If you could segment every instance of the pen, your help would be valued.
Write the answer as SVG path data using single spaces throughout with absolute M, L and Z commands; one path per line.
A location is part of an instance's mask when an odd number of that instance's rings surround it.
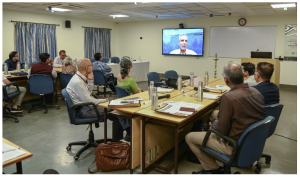
M 20 148 L 20 147 L 17 149 L 11 149 L 6 151 L 2 151 L 2 153 L 4 153 L 12 151 L 19 150 Z

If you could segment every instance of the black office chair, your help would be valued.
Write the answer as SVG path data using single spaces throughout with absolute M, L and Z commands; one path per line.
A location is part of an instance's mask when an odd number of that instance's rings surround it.
M 56 109 L 60 109 L 61 108 L 57 105 L 46 105 L 46 101 L 45 96 L 46 94 L 50 94 L 56 92 L 55 97 L 56 95 L 56 103 L 57 101 L 57 94 L 56 87 L 54 83 L 52 75 L 34 74 L 32 75 L 31 75 L 28 82 L 28 86 L 30 93 L 40 95 L 41 97 L 41 103 L 36 104 L 32 105 L 32 108 L 27 112 L 30 113 L 31 113 L 32 109 L 40 107 L 44 107 L 45 109 L 44 114 L 48 113 L 47 106 L 54 106 L 58 108 Z
M 104 122 L 104 117 L 101 117 L 97 110 L 96 113 L 98 117 L 88 118 L 81 118 L 77 112 L 76 108 L 86 106 L 93 106 L 96 111 L 98 106 L 94 105 L 96 104 L 90 102 L 86 103 L 73 104 L 65 88 L 62 91 L 63 98 L 64 96 L 65 103 L 67 110 L 70 124 L 79 125 L 84 124 L 88 124 L 90 129 L 89 134 L 87 141 L 83 141 L 73 142 L 69 143 L 67 147 L 66 146 L 67 151 L 70 151 L 72 146 L 74 145 L 78 145 L 85 146 L 79 150 L 74 157 L 75 160 L 78 160 L 81 153 L 93 146 L 95 148 L 100 144 L 104 142 L 104 140 L 103 139 L 95 140 L 94 138 L 94 134 L 92 128 L 92 124 L 96 123 L 95 124 L 96 129 L 97 128 L 99 127 L 99 122 Z M 107 141 L 112 141 L 111 139 L 107 139 Z
M 93 70 L 94 78 L 94 82 L 96 86 L 97 84 L 97 95 L 102 94 L 104 94 L 104 97 L 106 97 L 106 94 L 110 94 L 110 95 L 114 93 L 110 91 L 106 91 L 106 87 L 108 87 L 108 84 L 114 84 L 114 80 L 112 81 L 108 81 L 108 77 L 111 76 L 114 78 L 114 77 L 113 73 L 110 73 L 105 76 L 104 75 L 101 71 L 97 70 Z M 104 90 L 103 92 L 99 92 L 99 86 L 103 86 Z
M 11 82 L 10 84 L 4 85 L 3 86 L 3 101 L 8 102 L 12 104 L 13 102 L 14 97 L 18 96 L 19 94 L 20 96 L 20 91 L 18 86 L 16 82 Z M 15 123 L 18 123 L 19 122 L 18 118 L 13 115 L 20 115 L 18 116 L 23 117 L 23 114 L 21 113 L 11 113 L 9 107 L 8 109 L 7 104 L 3 104 L 3 118 L 11 118 L 15 120 Z M 12 93 L 8 94 L 6 90 L 6 88 L 10 86 L 11 85 L 16 86 L 17 90 L 17 92 Z

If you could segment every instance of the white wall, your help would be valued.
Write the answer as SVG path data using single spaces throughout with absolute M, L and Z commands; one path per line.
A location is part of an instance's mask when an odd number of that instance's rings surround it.
M 62 49 L 66 50 L 68 55 L 74 58 L 79 58 L 84 57 L 84 30 L 81 26 L 108 28 L 112 28 L 112 37 L 111 46 L 112 56 L 130 56 L 137 60 L 140 55 L 141 60 L 150 61 L 150 71 L 154 71 L 162 73 L 171 69 L 175 70 L 181 74 L 188 75 L 190 71 L 194 71 L 195 75 L 202 76 L 207 70 L 212 78 L 214 74 L 214 60 L 209 54 L 210 26 L 238 26 L 238 19 L 241 17 L 219 17 L 191 19 L 161 20 L 134 22 L 121 22 L 118 24 L 111 22 L 71 17 L 67 17 L 50 14 L 49 15 L 16 11 L 3 10 L 3 60 L 8 59 L 8 53 L 14 50 L 14 23 L 9 22 L 9 20 L 41 23 L 60 24 L 57 28 L 57 47 L 58 51 Z M 162 55 L 162 29 L 167 28 L 178 28 L 178 23 L 183 23 L 185 28 L 205 28 L 204 45 L 204 56 L 199 58 L 183 56 L 168 56 Z M 262 26 L 277 25 L 277 32 L 275 53 L 275 57 L 284 56 L 284 35 L 285 25 L 292 24 L 297 24 L 297 15 L 283 15 L 279 16 L 270 16 L 246 17 L 247 21 L 246 26 Z M 280 84 L 297 85 L 297 76 L 294 71 L 297 71 L 297 62 L 293 61 L 282 61 L 281 65 Z M 219 58 L 217 69 L 217 77 L 221 78 L 222 69 L 225 63 L 231 60 L 241 63 L 241 59 Z M 71 30 L 64 27 L 64 20 L 71 20 Z
M 215 17 L 209 18 L 187 19 L 165 20 L 154 21 L 134 22 L 119 23 L 119 30 L 120 32 L 118 37 L 120 42 L 119 44 L 118 56 L 122 56 L 126 55 L 131 56 L 136 59 L 140 56 L 142 60 L 150 61 L 150 71 L 154 71 L 162 73 L 168 70 L 176 70 L 179 74 L 189 75 L 189 71 L 194 71 L 195 75 L 202 76 L 204 75 L 205 71 L 209 71 L 210 77 L 213 77 L 214 73 L 214 62 L 213 57 L 209 57 L 210 26 L 238 26 L 238 19 L 241 17 Z M 183 23 L 185 28 L 204 28 L 205 32 L 204 39 L 204 56 L 197 59 L 196 57 L 180 56 L 174 56 L 162 55 L 162 29 L 167 28 L 178 28 L 178 23 Z M 282 16 L 270 16 L 246 17 L 247 21 L 247 26 L 277 26 L 276 46 L 275 51 L 275 57 L 284 56 L 284 35 L 285 25 L 290 24 L 297 24 L 297 15 L 284 15 Z M 297 69 L 297 62 L 291 61 L 280 62 L 281 66 L 280 84 L 297 85 L 297 76 L 295 72 Z M 241 59 L 223 58 L 219 58 L 217 68 L 217 77 L 221 78 L 222 69 L 225 63 L 231 60 L 241 63 Z M 139 38 L 143 36 L 143 40 Z
M 115 23 L 106 21 L 94 20 L 82 18 L 78 18 L 63 16 L 56 15 L 51 13 L 48 14 L 32 13 L 21 11 L 16 11 L 3 9 L 3 26 L 2 41 L 3 45 L 2 62 L 4 62 L 8 57 L 9 53 L 15 49 L 15 39 L 14 31 L 15 33 L 14 25 L 15 23 L 10 22 L 11 20 L 16 21 L 30 22 L 52 24 L 60 24 L 56 27 L 57 47 L 57 53 L 61 50 L 66 50 L 67 55 L 71 56 L 73 59 L 78 58 L 84 58 L 84 28 L 81 27 L 84 26 L 89 27 L 108 28 L 112 29 L 111 34 L 111 48 L 114 52 L 116 49 L 117 38 L 115 37 L 118 30 L 116 28 Z M 71 28 L 65 28 L 65 21 L 70 19 L 71 23 Z M 57 56 L 49 56 L 54 59 Z

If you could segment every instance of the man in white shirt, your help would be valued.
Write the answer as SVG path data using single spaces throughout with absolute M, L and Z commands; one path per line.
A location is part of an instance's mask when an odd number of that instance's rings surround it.
M 196 52 L 193 51 L 186 48 L 187 47 L 188 39 L 187 35 L 183 33 L 181 34 L 180 34 L 178 43 L 180 47 L 180 49 L 173 50 L 170 54 L 175 54 L 190 55 L 197 55 Z
M 18 107 L 21 105 L 23 97 L 24 97 L 26 92 L 26 88 L 22 87 L 19 87 L 20 94 L 17 98 L 15 102 L 11 108 L 10 109 L 11 111 L 10 112 L 14 113 L 18 113 L 24 111 Z M 6 86 L 6 90 L 7 94 L 11 94 L 12 93 L 17 92 L 17 87 L 12 85 L 7 87 Z M 2 77 L 2 85 L 6 85 L 11 83 L 3 74 Z
M 59 56 L 57 56 L 54 60 L 54 67 L 61 67 L 64 63 L 64 58 L 69 56 L 66 55 L 66 54 L 65 50 L 61 50 L 60 52 L 59 50 Z
M 254 77 L 255 67 L 256 66 L 252 63 L 248 62 L 248 63 L 245 62 L 241 64 L 243 68 L 243 73 L 244 77 L 246 77 L 246 79 L 244 81 L 244 83 L 248 83 L 249 86 L 253 86 L 257 85 L 257 83 Z

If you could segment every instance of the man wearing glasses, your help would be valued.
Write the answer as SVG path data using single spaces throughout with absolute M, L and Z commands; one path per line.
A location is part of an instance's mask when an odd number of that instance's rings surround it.
M 54 60 L 54 67 L 62 67 L 63 64 L 64 66 L 64 61 L 65 57 L 69 57 L 66 55 L 66 51 L 65 50 L 61 50 L 60 52 L 59 50 L 59 56 L 57 56 Z

